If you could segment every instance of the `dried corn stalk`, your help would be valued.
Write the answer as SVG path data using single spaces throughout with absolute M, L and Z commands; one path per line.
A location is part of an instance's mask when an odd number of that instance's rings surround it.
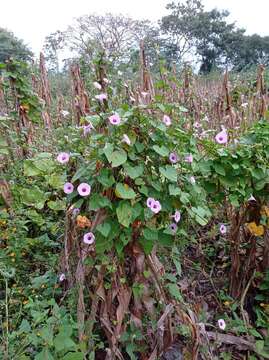
M 89 106 L 89 101 L 88 96 L 85 89 L 84 83 L 81 77 L 79 65 L 74 63 L 71 67 L 71 72 L 73 96 L 73 107 L 75 115 L 76 124 L 78 124 L 79 125 L 81 117 L 82 117 L 86 116 L 89 112 L 90 111 Z
M 140 43 L 140 67 L 141 77 L 140 92 L 142 95 L 142 101 L 149 102 L 154 98 L 155 94 L 154 86 L 153 83 L 151 75 L 149 69 L 147 65 L 144 46 L 144 42 L 142 40 Z
M 46 68 L 45 63 L 45 59 L 43 53 L 40 53 L 40 62 L 39 64 L 41 85 L 40 88 L 40 97 L 43 99 L 44 103 L 44 108 L 42 112 L 42 116 L 45 128 L 51 129 L 52 122 L 51 119 L 50 114 L 51 98 L 49 84 Z

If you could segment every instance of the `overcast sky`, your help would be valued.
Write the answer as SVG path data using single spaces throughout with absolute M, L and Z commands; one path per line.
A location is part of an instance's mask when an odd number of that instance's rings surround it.
M 64 30 L 67 25 L 71 24 L 74 17 L 94 12 L 102 14 L 106 12 L 121 13 L 140 19 L 148 19 L 156 21 L 166 14 L 165 5 L 172 1 L 166 0 L 60 0 L 0 0 L 0 27 L 7 28 L 15 33 L 16 36 L 24 40 L 32 49 L 37 54 L 42 48 L 43 42 L 46 35 L 57 30 Z M 248 34 L 257 33 L 263 35 L 269 35 L 268 15 L 269 13 L 269 0 L 203 0 L 206 9 L 211 9 L 216 7 L 220 9 L 227 9 L 231 12 L 230 20 L 237 22 L 238 26 L 246 28 Z

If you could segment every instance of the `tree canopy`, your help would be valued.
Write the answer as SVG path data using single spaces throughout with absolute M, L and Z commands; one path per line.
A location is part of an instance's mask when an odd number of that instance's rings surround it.
M 22 60 L 26 61 L 30 59 L 33 55 L 29 48 L 25 45 L 23 41 L 19 39 L 11 32 L 3 28 L 0 28 L 0 62 L 4 62 L 8 59 L 12 57 L 18 60 Z
M 121 15 L 107 14 L 101 15 L 89 14 L 76 18 L 73 24 L 63 31 L 57 31 L 47 36 L 44 47 L 47 58 L 52 65 L 52 69 L 59 69 L 59 52 L 63 50 L 73 58 L 79 58 L 84 63 L 88 64 L 92 62 L 98 53 L 103 52 L 108 60 L 116 67 L 120 64 L 125 64 L 132 68 L 138 60 L 139 41 L 143 40 L 148 63 L 157 64 L 160 59 L 164 59 L 167 66 L 174 64 L 180 65 L 188 61 L 199 66 L 200 72 L 207 73 L 215 69 L 227 68 L 239 71 L 261 63 L 269 65 L 269 36 L 251 35 L 246 35 L 245 30 L 228 21 L 229 11 L 214 9 L 206 11 L 201 0 L 183 0 L 178 2 L 172 2 L 167 5 L 168 14 L 162 17 L 157 27 L 148 21 L 137 20 Z

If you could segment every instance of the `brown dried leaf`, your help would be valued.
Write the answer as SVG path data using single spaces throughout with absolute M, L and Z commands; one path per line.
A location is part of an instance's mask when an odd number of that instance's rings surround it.
M 117 323 L 116 330 L 116 334 L 118 337 L 121 333 L 122 324 L 124 317 L 128 310 L 129 305 L 131 298 L 132 291 L 126 286 L 121 286 L 118 293 L 117 297 L 119 304 L 116 311 Z

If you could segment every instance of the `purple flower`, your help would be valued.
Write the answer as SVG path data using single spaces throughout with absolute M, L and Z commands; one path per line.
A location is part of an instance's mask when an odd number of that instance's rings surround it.
M 59 280 L 61 282 L 63 282 L 66 278 L 65 274 L 63 272 L 61 275 L 60 273 Z
M 193 156 L 194 155 L 190 154 L 186 156 L 185 157 L 185 162 L 190 163 L 194 162 L 193 161 Z
M 176 223 L 171 223 L 169 226 L 170 230 L 175 234 L 177 230 L 177 228 L 178 228 Z
M 147 207 L 150 208 L 151 208 L 151 207 L 155 201 L 155 199 L 153 198 L 148 198 L 147 201 Z
M 91 124 L 87 124 L 89 125 L 85 125 L 81 128 L 83 128 L 83 135 L 85 136 L 89 133 L 90 133 L 93 128 L 93 125 Z
M 107 99 L 107 95 L 104 93 L 100 94 L 95 96 L 95 97 L 98 101 L 102 102 Z
M 88 196 L 90 194 L 91 190 L 91 186 L 89 184 L 85 183 L 81 183 L 78 187 L 77 190 L 79 194 L 79 195 L 84 196 Z
M 177 224 L 179 222 L 181 218 L 181 214 L 179 210 L 176 210 L 174 215 L 172 216 L 174 219 Z
M 191 176 L 189 180 L 192 185 L 194 185 L 196 182 L 195 177 L 193 176 Z
M 148 94 L 148 92 L 146 92 L 142 91 L 141 94 L 145 99 Z
M 78 208 L 74 208 L 72 212 L 72 216 L 75 218 L 80 212 L 80 209 Z
M 159 201 L 154 200 L 154 201 L 151 206 L 150 208 L 152 212 L 156 213 L 155 214 L 159 213 L 161 209 L 161 205 Z
M 221 330 L 225 330 L 226 326 L 226 324 L 224 320 L 223 319 L 219 319 L 218 321 L 218 325 Z
M 101 84 L 98 82 L 94 82 L 93 84 L 96 89 L 101 90 L 102 88 Z
M 71 194 L 73 192 L 74 188 L 73 184 L 69 182 L 68 182 L 64 184 L 64 188 L 63 189 L 65 194 Z
M 177 163 L 179 159 L 178 160 L 178 156 L 175 152 L 171 152 L 173 153 L 170 153 L 169 158 L 170 162 L 173 163 Z
M 170 126 L 172 122 L 171 121 L 170 117 L 168 115 L 164 115 L 163 118 L 163 122 L 166 126 Z
M 202 126 L 201 125 L 199 122 L 194 122 L 193 126 L 196 130 L 197 129 Z
M 109 117 L 110 124 L 111 123 L 113 125 L 119 125 L 121 123 L 121 119 L 119 115 L 117 114 L 115 114 Z
M 95 237 L 93 233 L 91 232 L 87 233 L 86 233 L 83 238 L 83 242 L 86 244 L 90 245 L 94 243 L 95 239 Z
M 131 142 L 127 134 L 124 134 L 123 137 L 122 142 L 124 142 L 129 145 L 131 145 Z
M 161 205 L 159 201 L 157 201 L 153 198 L 148 198 L 147 201 L 147 207 L 151 209 L 151 211 L 155 213 L 156 215 L 161 209 Z
M 68 153 L 62 152 L 63 153 L 59 153 L 59 155 L 57 157 L 57 161 L 62 164 L 64 164 L 68 162 L 70 158 L 70 155 Z
M 226 234 L 227 230 L 226 226 L 223 224 L 221 224 L 219 228 L 219 230 L 222 235 Z
M 218 133 L 215 137 L 216 142 L 220 144 L 226 144 L 228 140 L 228 135 L 226 129 L 223 129 L 222 131 Z

